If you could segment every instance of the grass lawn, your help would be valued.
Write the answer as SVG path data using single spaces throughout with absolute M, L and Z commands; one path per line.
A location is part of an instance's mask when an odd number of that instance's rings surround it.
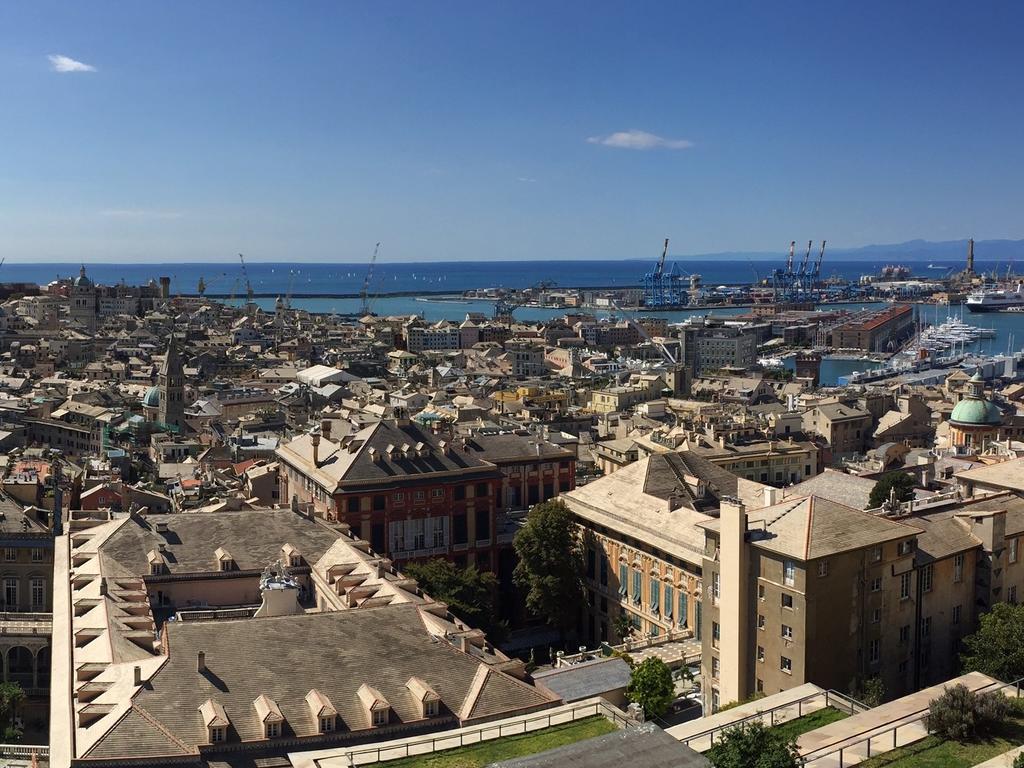
M 462 748 L 456 748 L 430 754 L 389 761 L 379 764 L 388 768 L 480 768 L 493 762 L 537 753 L 615 731 L 616 727 L 604 717 L 597 716 L 559 725 L 525 734 L 505 737 Z
M 1024 719 L 1015 719 L 1007 722 L 997 729 L 993 739 L 962 744 L 950 741 L 944 741 L 935 736 L 929 736 L 919 742 L 883 754 L 859 764 L 859 768 L 970 768 L 1024 743 Z
M 783 733 L 787 738 L 795 740 L 801 735 L 807 732 L 848 717 L 848 714 L 833 707 L 825 707 L 802 717 L 782 723 L 774 727 L 772 731 Z

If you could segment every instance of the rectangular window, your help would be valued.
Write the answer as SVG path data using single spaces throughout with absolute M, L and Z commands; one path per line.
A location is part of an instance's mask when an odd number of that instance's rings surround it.
M 711 674 L 713 678 L 718 679 L 720 675 L 720 661 L 717 657 L 713 657 L 712 660 Z
M 961 615 L 962 609 L 961 605 L 955 605 L 952 610 L 952 624 L 956 625 L 960 624 L 961 620 Z
M 458 485 L 460 486 L 455 486 L 453 490 L 454 500 L 460 501 L 466 499 L 466 488 L 462 485 Z
M 210 732 L 210 739 L 211 743 L 222 743 L 225 739 L 225 727 L 211 727 Z
M 1013 585 L 1008 588 L 1007 597 L 1007 601 L 1011 604 L 1017 604 L 1017 586 Z
M 883 551 L 881 546 L 876 546 L 871 549 L 870 554 L 870 558 L 871 562 L 877 562 L 881 561 Z
M 712 622 L 712 634 L 711 641 L 712 647 L 717 649 L 719 647 L 720 637 L 720 626 L 718 622 Z
M 788 640 L 793 640 L 793 630 L 791 626 L 783 624 L 781 628 L 781 635 L 783 639 Z
M 588 548 L 586 552 L 586 577 L 590 580 L 594 580 L 596 572 L 596 553 L 594 549 Z
M 37 610 L 45 608 L 45 580 L 42 578 L 32 578 L 30 583 L 31 603 L 33 610 Z
M 18 605 L 18 582 L 16 578 L 4 578 L 4 595 L 5 605 L 9 608 L 16 608 Z
M 266 723 L 266 738 L 277 738 L 280 734 L 280 724 L 276 722 L 271 723 Z
M 599 552 L 600 566 L 600 584 L 607 587 L 609 578 L 609 565 L 607 555 L 605 551 L 602 548 Z
M 1009 540 L 1008 557 L 1010 563 L 1016 563 L 1018 559 L 1018 543 L 1019 539 L 1016 537 Z
M 31 561 L 36 563 L 43 562 L 43 550 L 40 548 L 32 548 L 31 553 Z
M 475 514 L 476 518 L 476 540 L 481 541 L 485 540 L 490 541 L 491 537 L 490 514 L 490 510 L 486 509 L 477 509 Z
M 674 596 L 673 587 L 667 583 L 664 588 L 664 618 L 669 621 L 671 621 L 673 617 L 674 605 Z
M 765 650 L 763 646 L 757 646 L 757 662 L 765 662 Z
M 873 639 L 869 641 L 868 648 L 868 659 L 869 663 L 874 664 L 878 663 L 880 658 L 880 641 L 877 639 Z
M 374 726 L 382 726 L 387 724 L 388 720 L 388 712 L 385 710 L 374 710 L 372 714 L 372 722 Z
M 478 497 L 484 497 L 489 495 L 490 489 L 489 484 L 485 483 L 477 483 L 475 490 L 475 495 Z
M 678 625 L 684 628 L 687 624 L 688 618 L 688 594 L 682 589 L 680 589 L 679 600 L 679 609 L 677 619 Z
M 758 614 L 757 619 L 757 627 L 760 631 L 765 629 L 766 621 L 764 614 Z
M 921 635 L 922 639 L 930 637 L 931 617 L 923 617 L 921 620 Z
M 881 577 L 875 577 L 871 580 L 870 587 L 870 592 L 877 592 L 881 591 L 881 587 L 882 581 Z
M 712 604 L 717 605 L 720 598 L 720 574 L 716 572 L 712 574 Z
M 650 610 L 652 614 L 660 614 L 660 583 L 656 578 L 652 577 L 649 583 L 649 590 Z
M 395 492 L 392 497 L 394 503 L 398 504 L 402 504 L 404 501 L 404 494 L 401 492 Z
M 911 587 L 911 580 L 912 576 L 910 571 L 901 574 L 900 580 L 900 599 L 907 599 L 910 597 Z
M 783 593 L 781 597 L 781 604 L 783 608 L 789 609 L 793 609 L 794 604 L 793 600 L 793 596 L 789 594 Z
M 958 583 L 963 580 L 964 554 L 956 554 L 953 562 L 954 568 L 953 580 Z
M 819 577 L 824 577 L 828 575 L 829 569 L 829 563 L 826 559 L 818 563 L 817 572 Z
M 758 599 L 762 601 L 765 599 L 765 586 L 762 584 L 758 584 Z
M 932 587 L 933 569 L 932 563 L 922 567 L 921 574 L 921 585 L 922 591 L 926 593 L 931 591 Z
M 620 562 L 619 569 L 619 594 L 624 597 L 628 595 L 628 569 L 626 564 Z
M 872 612 L 871 623 L 880 623 L 881 619 L 881 609 L 875 608 Z
M 780 667 L 781 671 L 788 674 L 792 674 L 792 662 L 790 658 L 784 656 L 780 658 Z
M 901 643 L 905 643 L 909 641 L 910 625 L 903 625 L 900 629 L 899 637 Z
M 12 562 L 16 561 L 17 557 L 17 552 L 16 548 L 10 547 L 6 547 L 4 550 L 4 558 L 6 562 Z
M 432 489 L 431 494 L 432 498 L 439 499 L 444 498 L 445 493 L 444 489 Z
M 632 597 L 634 605 L 640 605 L 642 602 L 642 574 L 640 570 L 634 569 L 632 572 Z
M 335 718 L 330 716 L 320 717 L 320 733 L 329 733 L 335 731 Z
M 911 554 L 914 550 L 914 540 L 910 539 L 898 543 L 897 548 L 897 552 L 899 556 L 903 556 Z
M 468 536 L 467 517 L 465 513 L 458 514 L 453 517 L 452 530 L 453 544 L 458 545 L 463 545 L 468 543 Z
M 788 586 L 793 586 L 795 583 L 795 574 L 796 570 L 794 561 L 789 560 L 784 561 L 783 580 L 784 584 Z

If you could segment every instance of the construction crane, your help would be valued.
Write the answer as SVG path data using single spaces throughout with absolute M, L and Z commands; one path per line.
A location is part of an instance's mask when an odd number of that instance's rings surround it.
M 238 255 L 241 263 L 241 267 L 242 275 L 245 281 L 247 303 L 252 303 L 254 299 L 254 291 L 248 275 L 247 269 L 243 254 L 239 253 Z
M 362 287 L 360 294 L 360 315 L 363 316 L 370 314 L 370 305 L 368 295 L 376 261 L 378 256 L 380 242 L 377 242 L 374 249 Z
M 617 302 L 613 300 L 612 304 L 614 308 L 625 316 L 626 320 L 639 334 L 644 340 L 651 344 L 659 351 L 666 363 L 670 365 L 677 365 L 677 360 L 663 343 L 654 340 L 639 321 L 636 316 L 622 308 Z

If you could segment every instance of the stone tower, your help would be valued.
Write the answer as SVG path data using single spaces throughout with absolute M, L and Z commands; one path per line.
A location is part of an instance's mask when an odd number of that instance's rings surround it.
M 185 426 L 184 417 L 184 407 L 185 383 L 182 360 L 176 342 L 172 335 L 164 361 L 160 367 L 158 376 L 159 398 L 159 414 L 158 421 L 169 426 L 182 430 Z

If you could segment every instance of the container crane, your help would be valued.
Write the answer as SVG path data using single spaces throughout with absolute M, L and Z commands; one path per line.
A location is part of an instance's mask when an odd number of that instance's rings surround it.
M 373 273 L 379 250 L 380 242 L 377 242 L 374 249 L 363 283 L 360 293 L 360 315 L 363 316 L 370 314 L 370 307 L 368 295 Z

